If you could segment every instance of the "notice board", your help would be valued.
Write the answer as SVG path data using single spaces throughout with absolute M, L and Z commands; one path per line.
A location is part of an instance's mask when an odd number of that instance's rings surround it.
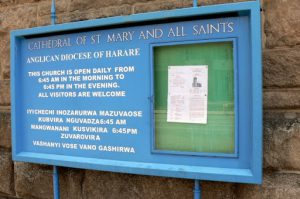
M 261 179 L 261 119 L 260 59 L 259 28 L 253 28 L 258 19 L 258 7 L 252 2 L 227 5 L 217 5 L 214 10 L 209 7 L 187 9 L 80 22 L 12 31 L 11 36 L 11 52 L 13 155 L 14 160 L 71 167 L 128 173 L 196 179 L 259 183 Z

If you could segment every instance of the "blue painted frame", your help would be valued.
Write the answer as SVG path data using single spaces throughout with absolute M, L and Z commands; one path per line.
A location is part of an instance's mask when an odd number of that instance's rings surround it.
M 234 129 L 234 153 L 230 154 L 231 153 L 209 153 L 199 152 L 179 151 L 163 150 L 159 150 L 155 149 L 155 119 L 153 119 L 151 126 L 152 131 L 151 142 L 152 147 L 151 149 L 152 153 L 168 154 L 187 155 L 197 156 L 230 157 L 238 157 L 239 133 L 239 108 L 238 104 L 239 100 L 238 93 L 238 89 L 239 85 L 238 80 L 238 66 L 237 62 L 238 57 L 237 50 L 237 38 L 227 38 L 221 39 L 207 39 L 195 41 L 165 42 L 152 43 L 150 46 L 151 50 L 150 51 L 150 58 L 153 58 L 150 60 L 151 72 L 150 70 L 151 78 L 151 85 L 154 85 L 154 73 L 153 75 L 154 67 L 153 61 L 154 57 L 153 54 L 153 49 L 156 47 L 169 46 L 186 44 L 209 43 L 228 42 L 232 42 L 233 46 L 233 57 L 234 79 L 234 112 L 235 116 L 234 121 L 235 126 Z M 151 114 L 155 117 L 154 106 L 152 102 L 151 110 Z M 151 87 L 151 96 L 154 96 L 154 89 L 155 88 Z
M 115 172 L 163 176 L 194 179 L 220 181 L 251 183 L 262 183 L 262 78 L 261 55 L 261 36 L 260 13 L 260 5 L 259 1 L 244 2 L 197 7 L 132 15 L 123 17 L 115 17 L 62 24 L 53 26 L 38 27 L 30 29 L 11 31 L 11 88 L 12 130 L 13 160 L 70 167 L 110 171 Z M 51 33 L 52 34 L 71 31 L 79 31 L 84 29 L 109 26 L 114 25 L 133 25 L 140 22 L 145 23 L 159 21 L 165 19 L 179 19 L 183 17 L 192 17 L 219 14 L 227 14 L 229 13 L 235 13 L 248 16 L 250 20 L 250 40 L 251 52 L 250 56 L 251 64 L 251 90 L 249 90 L 251 98 L 251 122 L 251 141 L 252 145 L 249 160 L 251 165 L 246 168 L 235 168 L 213 167 L 200 165 L 194 166 L 136 162 L 109 160 L 75 157 L 60 155 L 25 152 L 20 152 L 17 143 L 18 119 L 19 117 L 16 111 L 21 105 L 17 100 L 15 91 L 16 91 L 17 80 L 21 77 L 16 72 L 16 68 L 20 63 L 18 56 L 18 51 L 22 38 L 28 36 L 32 36 Z

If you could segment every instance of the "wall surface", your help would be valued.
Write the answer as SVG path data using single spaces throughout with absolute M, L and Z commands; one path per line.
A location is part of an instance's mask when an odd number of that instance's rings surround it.
M 262 0 L 263 38 L 264 127 L 264 181 L 261 186 L 229 183 L 211 182 L 203 182 L 203 199 L 232 199 L 237 198 L 252 199 L 277 199 L 281 198 L 290 199 L 298 198 L 300 194 L 300 11 L 300 0 Z M 48 166 L 15 162 L 11 159 L 10 90 L 9 34 L 10 30 L 46 25 L 50 25 L 50 12 L 51 0 L 0 0 L 0 7 L 0 198 L 18 198 L 47 199 L 53 197 L 52 188 L 52 168 Z M 143 176 L 75 169 L 62 168 L 60 176 L 61 180 L 61 199 L 92 199 L 101 198 L 108 199 L 121 198 L 125 199 L 146 198 L 170 198 L 174 199 L 193 198 L 193 180 L 188 180 Z M 57 0 L 58 23 L 63 23 L 82 20 L 124 15 L 161 10 L 180 8 L 192 6 L 192 0 L 63 0 Z M 201 5 L 234 2 L 229 0 L 203 0 Z

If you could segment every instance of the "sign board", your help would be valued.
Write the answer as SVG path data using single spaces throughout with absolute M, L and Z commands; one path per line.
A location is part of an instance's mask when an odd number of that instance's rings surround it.
M 12 31 L 11 36 L 11 76 L 13 147 L 13 160 L 21 161 L 71 167 L 129 173 L 209 180 L 255 183 L 261 183 L 261 75 L 259 6 L 253 2 L 193 8 L 80 22 Z

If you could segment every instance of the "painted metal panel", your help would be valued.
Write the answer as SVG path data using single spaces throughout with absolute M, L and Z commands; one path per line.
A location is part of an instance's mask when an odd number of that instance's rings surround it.
M 11 35 L 11 64 L 12 128 L 13 160 L 72 167 L 129 173 L 209 180 L 255 183 L 261 183 L 262 155 L 262 122 L 260 25 L 259 6 L 257 2 L 238 3 L 190 8 L 121 17 L 117 17 L 13 31 Z M 198 154 L 152 153 L 154 124 L 153 117 L 153 46 L 158 43 L 167 45 L 175 42 L 190 43 L 229 40 L 234 39 L 236 47 L 234 51 L 235 61 L 235 94 L 237 100 L 235 104 L 236 117 L 235 148 L 235 156 L 214 153 Z M 215 17 L 204 17 L 212 14 L 223 14 Z M 171 18 L 173 22 L 161 22 Z M 238 13 L 247 13 L 239 17 Z

